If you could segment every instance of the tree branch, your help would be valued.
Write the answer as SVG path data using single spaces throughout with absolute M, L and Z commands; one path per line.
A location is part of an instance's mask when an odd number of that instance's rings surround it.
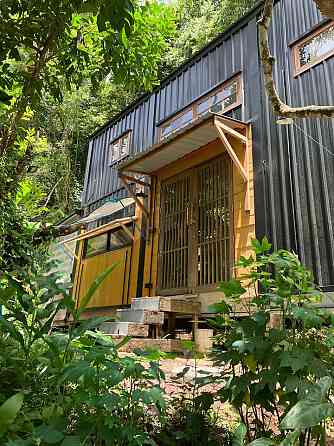
M 33 66 L 29 77 L 25 82 L 22 93 L 20 98 L 15 106 L 16 111 L 13 116 L 8 127 L 4 130 L 0 140 L 0 156 L 4 156 L 10 147 L 14 144 L 17 134 L 17 127 L 23 116 L 29 103 L 31 100 L 36 88 L 36 81 L 40 79 L 41 73 L 46 63 L 48 52 L 53 48 L 57 34 L 55 30 L 51 30 L 46 39 L 43 48 L 36 53 L 36 61 Z
M 302 107 L 292 107 L 283 102 L 280 98 L 275 85 L 273 71 L 275 60 L 270 51 L 268 34 L 273 11 L 274 0 L 266 0 L 264 6 L 262 16 L 258 23 L 260 57 L 263 69 L 264 77 L 264 85 L 270 100 L 272 104 L 274 113 L 282 117 L 291 118 L 323 117 L 334 118 L 334 106 L 323 106 L 313 105 Z M 319 4 L 320 3 L 326 0 L 318 0 Z
M 49 226 L 42 226 L 39 230 L 34 233 L 33 238 L 33 243 L 35 246 L 63 236 L 68 235 L 75 232 L 85 228 L 85 224 L 81 223 L 74 223 L 69 225 Z

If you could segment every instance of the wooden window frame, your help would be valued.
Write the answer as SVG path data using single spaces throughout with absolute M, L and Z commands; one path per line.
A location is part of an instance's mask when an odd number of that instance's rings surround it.
M 117 232 L 121 230 L 126 233 L 129 238 L 130 238 L 128 233 L 127 232 L 132 230 L 133 232 L 133 227 L 132 223 L 124 225 L 125 229 L 123 226 L 116 228 L 110 230 L 103 233 L 86 239 L 84 243 L 83 258 L 83 259 L 90 258 L 111 252 L 112 252 L 123 249 L 128 247 L 132 245 L 132 240 L 131 240 L 120 247 L 111 249 L 110 247 L 111 243 L 111 235 L 113 232 Z M 89 240 L 100 236 L 105 234 L 107 234 L 107 245 L 106 249 L 87 255 L 87 248 Z
M 334 21 L 330 21 L 329 23 L 323 24 L 310 33 L 306 36 L 296 42 L 292 46 L 292 51 L 294 74 L 294 78 L 301 74 L 307 71 L 313 67 L 317 65 L 326 60 L 334 55 L 334 48 L 326 53 L 322 55 L 312 62 L 301 66 L 300 62 L 300 58 L 299 51 L 301 47 L 310 42 L 316 37 L 327 31 L 330 28 L 334 27 Z
M 179 118 L 181 116 L 186 114 L 191 109 L 193 113 L 193 118 L 189 123 L 193 122 L 197 120 L 202 119 L 202 116 L 210 112 L 211 105 L 208 111 L 200 115 L 197 110 L 198 105 L 206 100 L 211 98 L 218 93 L 222 91 L 228 87 L 232 84 L 237 81 L 238 88 L 237 89 L 237 97 L 236 101 L 222 111 L 224 114 L 242 105 L 243 101 L 243 85 L 241 72 L 223 83 L 219 86 L 205 95 L 197 99 L 190 105 L 182 110 L 181 112 L 177 113 L 161 125 L 159 127 L 159 141 L 169 138 L 172 134 L 184 127 L 181 127 L 168 134 L 169 135 L 163 137 L 162 134 L 163 129 Z
M 125 132 L 122 135 L 117 138 L 113 139 L 108 145 L 108 166 L 112 166 L 116 164 L 120 161 L 124 159 L 128 156 L 129 156 L 131 141 L 132 132 L 133 131 L 129 130 Z M 128 151 L 125 155 L 121 156 L 120 156 L 116 159 L 115 160 L 111 159 L 111 154 L 112 148 L 115 144 L 119 143 L 121 148 L 122 142 L 122 141 L 127 138 L 128 138 Z

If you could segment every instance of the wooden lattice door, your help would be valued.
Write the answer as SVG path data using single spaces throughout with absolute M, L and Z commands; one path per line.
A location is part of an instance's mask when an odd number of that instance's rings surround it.
M 162 183 L 160 197 L 160 228 L 158 289 L 160 294 L 182 294 L 215 288 L 220 281 L 229 277 L 231 265 L 231 167 L 228 157 L 222 156 L 210 162 L 185 172 Z
M 160 202 L 160 236 L 159 259 L 159 289 L 163 293 L 187 293 L 189 290 L 189 271 L 190 245 L 189 240 L 191 224 L 192 194 L 192 177 L 191 172 L 187 172 L 163 183 L 161 187 Z
M 196 226 L 194 229 L 197 235 L 195 254 L 196 256 L 195 263 L 196 291 L 215 288 L 221 280 L 226 280 L 230 276 L 232 260 L 231 249 L 231 186 L 232 182 L 231 177 L 231 166 L 230 159 L 226 156 L 222 156 L 206 164 L 199 167 L 196 172 L 196 181 L 197 187 Z

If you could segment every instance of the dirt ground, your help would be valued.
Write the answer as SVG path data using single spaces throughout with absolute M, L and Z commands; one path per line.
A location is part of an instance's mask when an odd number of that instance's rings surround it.
M 182 357 L 177 357 L 174 359 L 165 359 L 160 361 L 160 368 L 164 371 L 166 378 L 163 386 L 167 396 L 173 397 L 186 391 L 187 393 L 187 383 L 190 384 L 196 374 L 199 377 L 204 376 L 208 374 L 221 377 L 222 369 L 213 365 L 212 361 L 206 358 L 197 360 L 196 369 L 194 359 Z M 240 421 L 239 416 L 231 406 L 227 404 L 216 403 L 213 410 L 217 413 L 223 424 L 232 429 L 238 425 Z M 328 425 L 327 434 L 327 445 L 334 446 L 334 422 Z M 218 391 L 221 386 L 219 385 L 210 384 L 202 388 L 203 391 L 214 393 Z M 175 377 L 183 371 L 187 367 L 189 369 L 183 379 L 179 380 L 175 380 Z

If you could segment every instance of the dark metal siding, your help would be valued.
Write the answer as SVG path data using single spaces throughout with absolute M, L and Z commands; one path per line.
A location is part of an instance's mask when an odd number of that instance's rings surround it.
M 256 13 L 212 43 L 189 63 L 183 67 L 172 77 L 163 82 L 162 86 L 121 115 L 119 120 L 110 124 L 94 136 L 87 169 L 83 203 L 87 212 L 101 205 L 106 197 L 119 198 L 127 195 L 117 177 L 117 166 L 107 166 L 107 149 L 109 142 L 127 130 L 132 129 L 131 153 L 143 152 L 158 140 L 156 124 L 179 110 L 216 85 L 228 79 L 238 71 L 242 72 L 244 87 L 244 106 L 230 113 L 232 117 L 252 122 L 253 137 L 254 180 L 257 236 L 267 235 L 276 248 L 286 248 L 296 251 L 304 262 L 314 271 L 317 282 L 323 286 L 334 285 L 334 238 L 333 231 L 334 209 L 334 157 L 329 152 L 334 152 L 334 120 L 314 119 L 296 121 L 294 126 L 278 126 L 264 91 L 258 55 Z M 297 77 L 293 77 L 291 50 L 289 44 L 306 33 L 322 20 L 312 0 L 281 0 L 276 3 L 271 35 L 271 47 L 276 58 L 275 73 L 277 87 L 282 98 L 292 105 L 321 104 L 333 104 L 334 56 Z
M 334 204 L 334 121 L 326 119 L 314 119 L 296 120 L 294 125 L 280 126 L 276 124 L 277 117 L 273 116 L 270 105 L 263 93 L 262 121 L 265 129 L 262 147 L 263 181 L 262 185 L 263 189 L 262 195 L 265 199 L 263 226 L 257 225 L 259 235 L 268 234 L 276 248 L 284 247 L 296 251 L 304 263 L 314 271 L 317 283 L 326 287 L 334 284 L 334 238 L 333 234 Z M 314 104 L 333 104 L 334 59 L 333 57 L 296 77 L 293 76 L 292 54 L 289 44 L 309 31 L 322 20 L 312 0 L 285 0 L 276 4 L 271 36 L 271 45 L 276 61 L 275 70 L 276 84 L 282 98 L 290 105 L 299 106 Z M 261 207 L 257 206 L 256 218 L 261 212 Z
M 134 154 L 145 150 L 158 141 L 157 123 L 165 119 L 193 101 L 207 91 L 228 79 L 238 72 L 242 71 L 244 79 L 244 86 L 248 85 L 247 73 L 248 69 L 247 64 L 249 52 L 249 44 L 253 52 L 257 49 L 251 44 L 252 36 L 256 35 L 256 21 L 254 19 L 240 29 L 220 41 L 216 47 L 209 49 L 187 66 L 184 70 L 139 104 L 138 104 L 117 122 L 106 127 L 92 139 L 92 152 L 90 161 L 87 165 L 88 178 L 83 195 L 83 206 L 92 208 L 93 203 L 100 203 L 101 198 L 121 192 L 122 186 L 117 176 L 117 164 L 108 166 L 108 148 L 110 141 L 119 136 L 125 131 L 132 130 L 130 154 Z M 241 110 L 237 110 L 230 115 L 242 119 L 244 114 Z M 247 109 L 248 94 L 245 94 L 245 109 Z M 256 51 L 252 57 L 256 60 Z

